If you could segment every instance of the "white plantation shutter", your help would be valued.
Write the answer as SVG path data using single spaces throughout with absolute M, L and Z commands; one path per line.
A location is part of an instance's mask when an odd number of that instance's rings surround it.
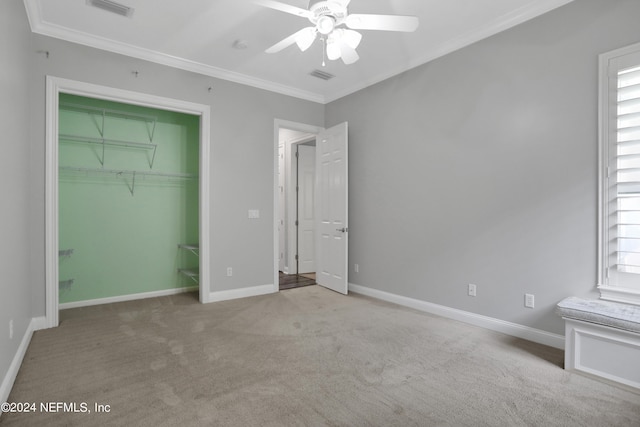
M 617 186 L 614 195 L 617 199 L 617 270 L 623 272 L 640 274 L 640 65 L 632 69 L 619 71 L 617 81 L 617 113 L 616 128 L 617 138 L 616 158 Z
M 601 90 L 602 113 L 601 126 L 601 163 L 603 167 L 601 189 L 601 250 L 602 258 L 600 285 L 602 298 L 630 302 L 640 303 L 640 44 L 631 49 L 627 48 L 601 57 L 601 75 L 603 80 Z

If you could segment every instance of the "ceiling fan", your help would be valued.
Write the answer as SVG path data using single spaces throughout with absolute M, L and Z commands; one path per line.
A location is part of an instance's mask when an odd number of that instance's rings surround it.
M 319 36 L 326 46 L 326 55 L 329 60 L 336 60 L 340 57 L 345 64 L 353 64 L 360 58 L 356 50 L 362 38 L 361 34 L 354 30 L 375 30 L 409 32 L 415 31 L 419 24 L 418 18 L 414 16 L 363 14 L 349 14 L 348 7 L 351 0 L 310 0 L 308 9 L 304 9 L 274 0 L 255 0 L 254 3 L 266 7 L 306 18 L 314 25 L 302 29 L 267 49 L 265 53 L 276 53 L 295 43 L 303 51 L 307 50 Z

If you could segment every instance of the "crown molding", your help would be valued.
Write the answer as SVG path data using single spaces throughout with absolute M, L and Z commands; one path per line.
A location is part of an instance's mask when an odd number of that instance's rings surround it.
M 324 95 L 300 89 L 266 80 L 253 77 L 240 73 L 166 54 L 74 30 L 43 21 L 41 12 L 36 1 L 24 0 L 27 16 L 32 32 L 54 38 L 147 61 L 212 77 L 261 89 L 321 104 L 325 103 Z
M 477 42 L 511 28 L 571 2 L 575 0 L 537 0 L 530 3 L 526 6 L 499 17 L 487 25 L 474 29 L 463 35 L 452 39 L 442 44 L 436 49 L 430 50 L 423 55 L 404 65 L 370 79 L 362 81 L 359 85 L 350 88 L 346 90 L 330 94 L 325 97 L 325 102 L 329 103 L 390 78 L 439 58 Z
M 569 3 L 575 0 L 533 0 L 528 5 L 500 17 L 489 24 L 475 29 L 459 37 L 452 39 L 408 63 L 376 76 L 344 90 L 325 95 L 300 89 L 217 67 L 116 41 L 73 30 L 43 21 L 38 1 L 24 0 L 25 7 L 32 32 L 43 35 L 159 64 L 269 91 L 321 104 L 326 104 L 436 59 L 515 26 Z

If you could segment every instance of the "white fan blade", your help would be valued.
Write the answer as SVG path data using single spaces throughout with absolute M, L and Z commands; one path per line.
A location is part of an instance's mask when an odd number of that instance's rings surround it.
M 354 48 L 353 48 L 346 43 L 342 42 L 340 45 L 341 58 L 346 65 L 352 64 L 359 60 L 359 56 Z
M 264 52 L 269 53 L 276 53 L 295 43 L 297 43 L 299 39 L 305 37 L 305 33 L 309 31 L 309 28 L 316 30 L 314 27 L 308 27 L 302 29 L 279 42 L 269 48 Z
M 309 11 L 301 8 L 277 1 L 271 0 L 254 0 L 253 2 L 258 5 L 288 13 L 298 16 L 307 18 L 311 15 Z
M 297 37 L 295 41 L 299 48 L 302 52 L 306 51 L 313 43 L 315 40 L 317 35 L 317 31 L 315 27 L 308 27 L 296 33 Z
M 414 16 L 388 15 L 360 14 L 353 14 L 347 16 L 345 23 L 350 29 L 371 30 L 398 31 L 405 32 L 412 32 L 416 30 L 419 24 L 419 19 Z

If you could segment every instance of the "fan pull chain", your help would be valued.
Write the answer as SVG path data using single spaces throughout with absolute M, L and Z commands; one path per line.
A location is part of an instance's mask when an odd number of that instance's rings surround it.
M 324 37 L 321 37 L 322 45 L 323 43 L 322 52 L 323 57 L 322 62 L 322 67 L 324 67 L 326 66 L 325 59 L 326 46 L 326 42 Z

